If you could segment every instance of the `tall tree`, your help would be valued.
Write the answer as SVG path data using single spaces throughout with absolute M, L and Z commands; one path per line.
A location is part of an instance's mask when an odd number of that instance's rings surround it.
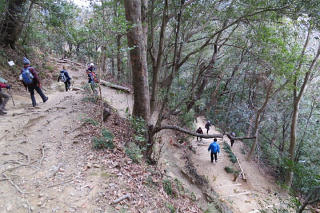
M 299 106 L 302 98 L 307 87 L 313 70 L 317 62 L 320 55 L 320 44 L 317 45 L 319 45 L 315 55 L 311 63 L 308 68 L 303 77 L 302 85 L 299 88 L 298 83 L 298 76 L 300 72 L 303 65 L 303 59 L 302 59 L 305 55 L 306 50 L 309 43 L 312 26 L 310 26 L 308 32 L 306 40 L 301 54 L 301 58 L 299 64 L 297 68 L 296 74 L 294 78 L 293 87 L 293 113 L 291 123 L 290 141 L 289 154 L 290 161 L 293 163 L 295 161 L 296 141 L 297 124 L 299 113 Z M 286 176 L 286 184 L 288 188 L 290 188 L 292 184 L 293 176 L 293 171 L 290 167 Z
M 131 26 L 127 33 L 128 45 L 130 49 L 130 57 L 132 69 L 133 82 L 134 94 L 134 98 L 133 115 L 137 117 L 141 117 L 147 121 L 149 120 L 150 112 L 149 86 L 148 82 L 147 61 L 147 56 L 146 52 L 147 48 L 147 25 L 143 22 L 146 21 L 147 0 L 126 0 L 124 1 L 126 16 L 127 20 Z

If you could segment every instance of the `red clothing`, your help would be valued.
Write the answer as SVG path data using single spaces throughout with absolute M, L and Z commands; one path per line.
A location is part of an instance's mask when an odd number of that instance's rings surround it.
M 37 86 L 39 87 L 40 85 L 40 80 L 37 73 L 33 67 L 29 67 L 29 70 L 30 72 L 33 76 L 33 81 L 32 85 Z M 27 85 L 22 81 L 25 87 L 27 87 Z M 21 73 L 22 75 L 23 70 L 22 68 Z
M 1 83 L 0 84 L 0 88 L 5 88 L 7 87 L 7 84 Z M 2 89 L 0 89 L 0 90 L 1 90 Z

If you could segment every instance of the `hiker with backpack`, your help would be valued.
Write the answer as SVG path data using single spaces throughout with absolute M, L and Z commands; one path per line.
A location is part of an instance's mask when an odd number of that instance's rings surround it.
M 208 151 L 208 153 L 211 149 L 211 163 L 213 163 L 214 158 L 215 160 L 216 164 L 217 162 L 217 154 L 220 153 L 220 147 L 218 143 L 217 144 L 217 140 L 215 137 L 214 140 L 209 146 Z
M 35 107 L 36 105 L 36 100 L 34 94 L 34 90 L 36 90 L 39 95 L 45 103 L 48 99 L 48 97 L 44 95 L 44 94 L 41 89 L 41 85 L 40 80 L 37 73 L 34 68 L 30 66 L 30 61 L 26 58 L 24 56 L 23 62 L 24 66 L 22 70 L 21 69 L 21 74 L 19 77 L 25 87 L 30 93 L 31 98 L 32 102 L 32 106 Z
M 4 115 L 8 113 L 4 112 L 6 111 L 5 107 L 9 99 L 9 96 L 6 94 L 2 92 L 2 88 L 10 89 L 11 87 L 11 86 L 5 83 L 1 83 L 0 81 L 0 115 Z
M 65 86 L 66 92 L 69 90 L 70 90 L 71 83 L 70 81 L 71 79 L 69 75 L 64 66 L 63 65 L 63 69 L 60 72 L 58 79 L 58 83 L 60 81 L 64 82 Z
M 203 131 L 201 127 L 199 127 L 196 131 L 196 133 L 201 134 L 203 134 Z M 200 141 L 202 141 L 202 137 L 200 137 Z M 197 140 L 198 142 L 198 138 L 199 138 L 197 135 Z
M 97 92 L 95 88 L 95 86 L 96 88 L 95 83 L 98 83 L 99 82 L 97 77 L 95 73 L 95 68 L 93 63 L 90 63 L 90 65 L 88 69 L 87 68 L 88 82 L 89 83 L 94 94 L 97 94 Z
M 209 121 L 207 121 L 206 125 L 205 123 L 205 127 L 207 130 L 207 136 L 211 125 L 211 122 Z

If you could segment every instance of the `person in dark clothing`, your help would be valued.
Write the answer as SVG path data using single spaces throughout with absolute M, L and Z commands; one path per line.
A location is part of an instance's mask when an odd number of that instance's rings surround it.
M 58 79 L 58 83 L 60 81 L 64 82 L 66 91 L 70 90 L 71 82 L 71 80 L 70 82 L 71 78 L 66 70 L 64 66 L 63 65 L 63 69 L 60 72 Z
M 207 135 L 208 133 L 211 125 L 210 121 L 207 121 L 206 125 L 205 123 L 205 127 L 207 130 Z
M 227 134 L 228 138 L 230 139 L 231 147 L 233 146 L 234 142 L 235 142 L 234 137 L 236 137 L 235 133 L 233 132 L 232 131 L 231 135 Z
M 208 153 L 211 149 L 211 162 L 213 163 L 214 158 L 215 160 L 216 163 L 217 161 L 217 154 L 220 153 L 220 147 L 218 143 L 217 144 L 217 140 L 215 137 L 214 140 L 209 146 L 208 151 Z
M 5 106 L 7 103 L 9 99 L 9 96 L 6 94 L 2 92 L 1 88 L 11 89 L 10 88 L 12 87 L 9 85 L 4 83 L 0 83 L 0 115 L 4 115 L 8 113 L 4 112 L 6 111 Z
M 88 79 L 88 83 L 90 84 L 92 90 L 95 95 L 97 94 L 97 92 L 95 88 L 95 84 L 97 80 L 96 77 L 94 64 L 92 62 L 87 70 Z
M 196 133 L 201 134 L 203 134 L 203 131 L 201 127 L 199 127 L 196 131 Z M 198 138 L 200 138 L 200 141 L 202 141 L 202 137 L 199 137 L 197 135 L 197 140 L 198 142 Z
M 41 89 L 41 83 L 37 73 L 34 68 L 30 66 L 30 61 L 26 58 L 23 59 L 24 68 L 21 70 L 21 74 L 19 78 L 22 82 L 25 87 L 30 93 L 31 98 L 33 107 L 37 106 L 36 105 L 36 100 L 34 94 L 34 90 L 36 90 L 39 95 L 45 103 L 48 99 L 48 97 L 44 95 L 44 94 Z

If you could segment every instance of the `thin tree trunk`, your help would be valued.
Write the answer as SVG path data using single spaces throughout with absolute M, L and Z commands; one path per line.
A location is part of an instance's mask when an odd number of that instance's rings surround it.
M 173 63 L 172 70 L 168 78 L 168 82 L 166 90 L 166 92 L 161 108 L 159 112 L 158 118 L 156 124 L 156 128 L 158 128 L 161 124 L 162 121 L 164 117 L 164 110 L 169 100 L 169 94 L 173 80 L 178 69 L 178 61 L 176 60 L 177 56 L 177 52 L 179 40 L 180 29 L 181 23 L 182 9 L 184 2 L 184 0 L 181 0 L 180 5 L 179 13 L 177 15 L 177 21 L 175 35 L 174 51 L 173 58 Z
M 133 77 L 134 99 L 133 114 L 134 116 L 143 118 L 147 122 L 149 121 L 150 111 L 149 91 L 147 67 L 146 48 L 147 25 L 143 25 L 146 17 L 145 16 L 147 4 L 146 0 L 125 0 L 124 2 L 126 14 L 126 20 L 134 27 L 127 32 L 128 44 L 131 49 L 130 52 L 130 57 L 132 69 Z
M 165 31 L 168 21 L 168 0 L 165 0 L 165 3 L 163 12 L 162 23 L 160 33 L 160 38 L 159 43 L 158 52 L 155 65 L 153 68 L 152 88 L 151 93 L 151 99 L 150 103 L 151 111 L 152 113 L 155 109 L 156 104 L 157 100 L 158 84 L 159 72 L 162 65 L 162 58 L 164 46 L 164 35 Z
M 268 86 L 267 91 L 265 92 L 267 92 L 265 100 L 263 104 L 257 111 L 255 121 L 255 140 L 251 147 L 250 151 L 247 156 L 247 160 L 251 160 L 251 158 L 254 153 L 258 143 L 259 135 L 259 128 L 260 120 L 261 116 L 265 109 L 269 101 L 271 94 L 272 87 L 272 83 L 271 82 Z
M 293 84 L 294 88 L 293 93 L 293 113 L 291 123 L 290 141 L 289 154 L 289 158 L 293 163 L 295 158 L 296 138 L 296 130 L 297 122 L 299 114 L 299 105 L 302 98 L 305 90 L 307 86 L 312 70 L 318 59 L 320 54 L 320 44 L 317 51 L 317 52 L 308 70 L 305 74 L 302 86 L 301 87 L 299 93 L 297 90 L 297 82 L 298 80 L 296 76 Z M 308 32 L 308 33 L 300 58 L 299 64 L 296 71 L 299 72 L 301 69 L 303 62 L 303 58 L 308 45 L 311 33 L 312 28 L 310 25 Z M 285 183 L 288 189 L 290 189 L 292 184 L 293 178 L 293 171 L 290 167 L 286 174 Z
M 119 81 L 123 76 L 122 69 L 121 53 L 121 35 L 118 34 L 116 37 L 117 51 L 117 77 Z
M 106 47 L 104 46 L 100 49 L 102 49 L 102 61 L 101 65 L 102 73 L 105 74 L 106 72 L 106 59 L 107 61 L 106 52 Z M 99 76 L 100 79 L 102 76 Z

